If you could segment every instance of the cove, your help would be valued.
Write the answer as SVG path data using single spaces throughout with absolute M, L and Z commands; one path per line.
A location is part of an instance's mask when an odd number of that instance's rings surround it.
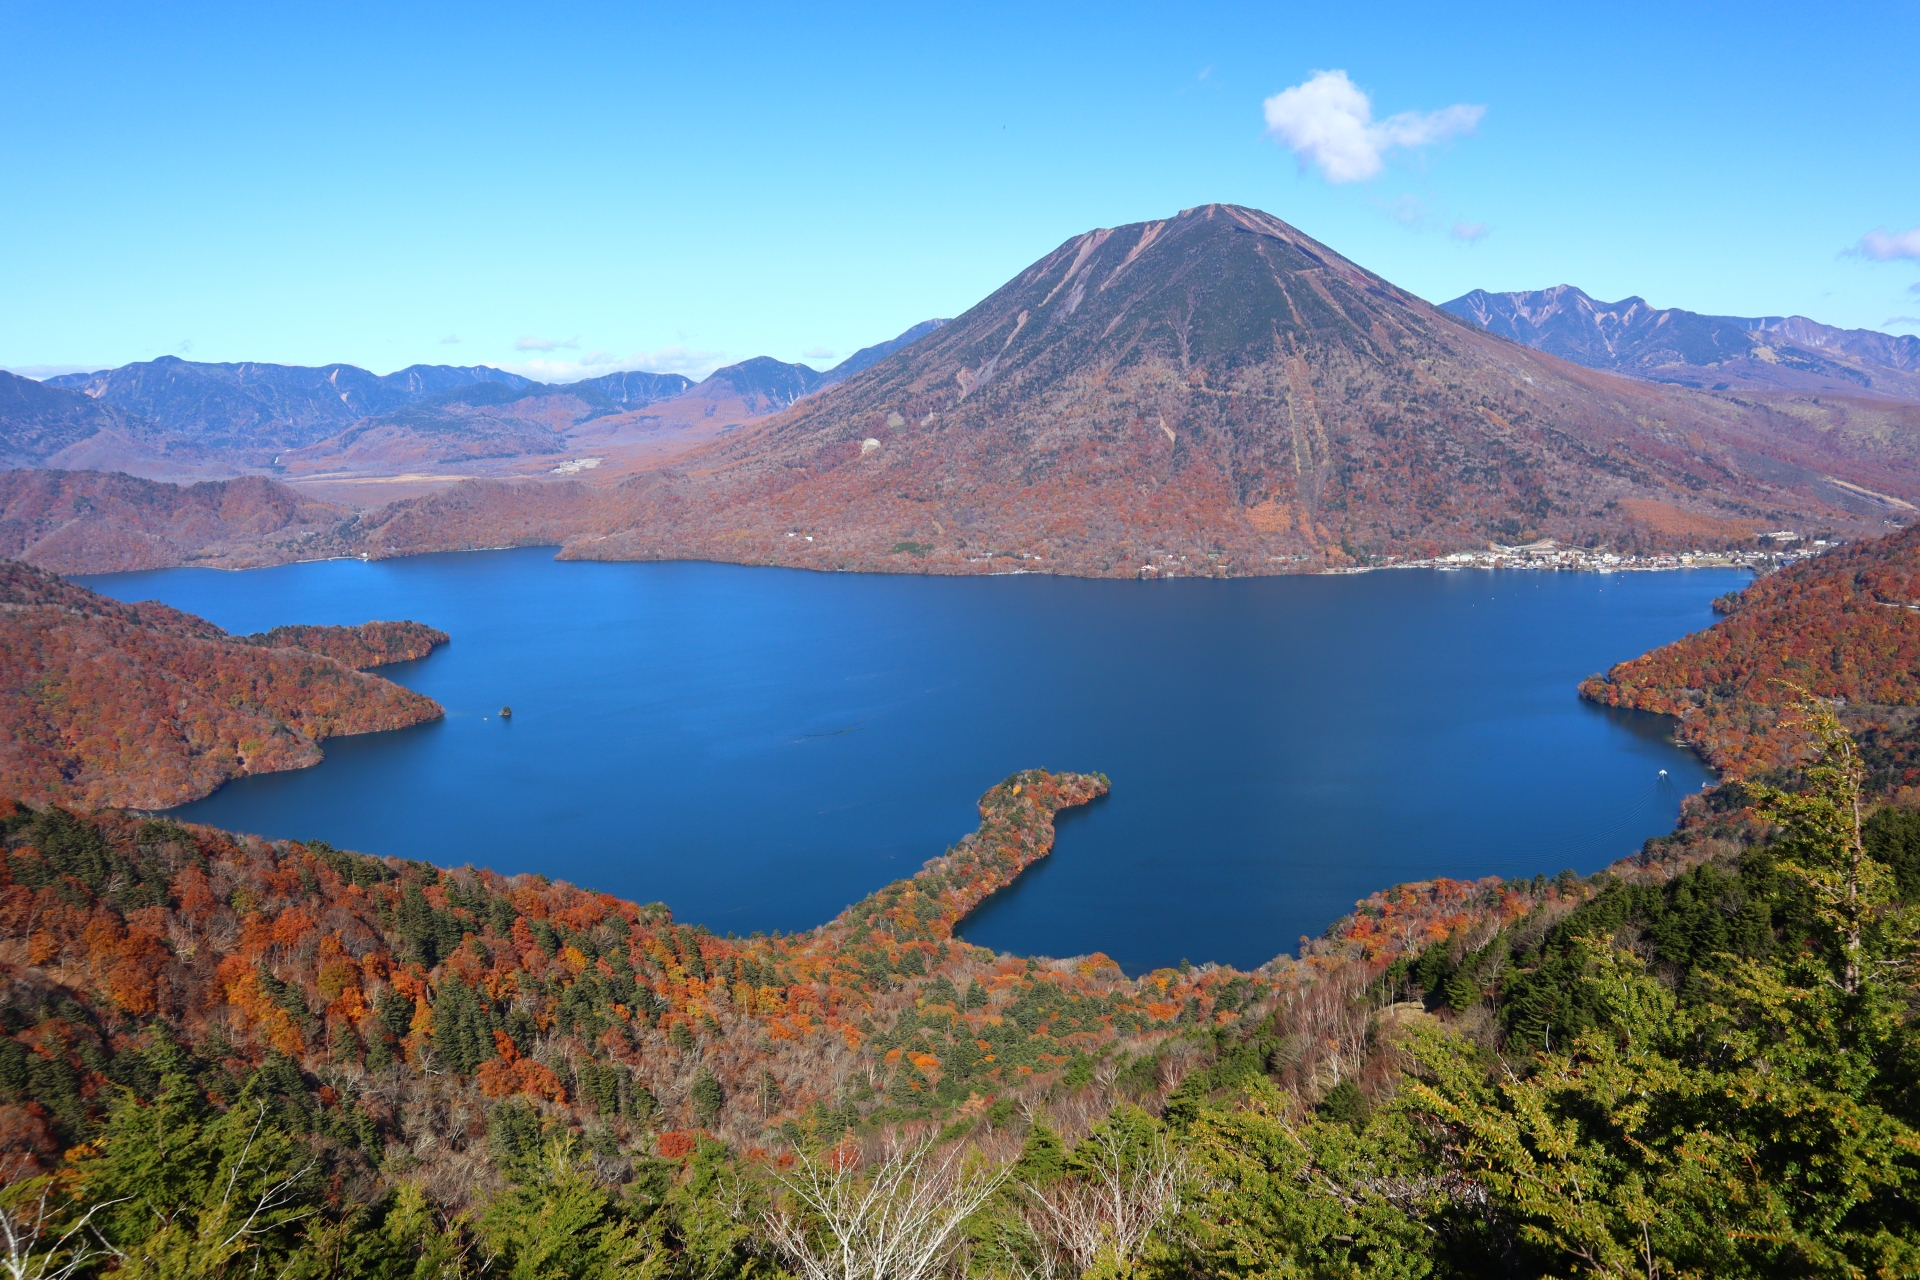
M 278 625 L 411 618 L 451 632 L 451 646 L 382 673 L 443 703 L 447 720 L 409 730 L 329 741 L 318 768 L 240 780 L 174 815 L 232 829 L 432 862 L 534 872 L 671 908 L 722 933 L 806 929 L 938 853 L 977 825 L 974 798 L 1012 771 L 1030 767 L 1106 772 L 1113 794 L 1062 819 L 1056 852 L 962 924 L 968 941 L 1021 954 L 1109 953 L 1131 973 L 1188 959 L 1255 966 L 1320 931 L 1367 893 L 1408 879 L 1593 871 L 1673 826 L 1679 798 L 1709 776 L 1660 719 L 1592 707 L 1574 693 L 1579 678 L 1711 623 L 1709 600 L 1748 581 L 1736 570 L 1625 574 L 1400 571 L 1347 576 L 1141 582 L 1017 576 L 987 578 L 839 575 L 697 563 L 570 563 L 538 548 L 226 572 L 186 569 L 85 577 L 86 585 L 124 600 L 159 599 L 242 633 Z

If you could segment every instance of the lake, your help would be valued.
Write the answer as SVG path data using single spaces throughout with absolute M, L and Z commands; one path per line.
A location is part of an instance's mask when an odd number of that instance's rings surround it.
M 1580 678 L 1711 623 L 1710 599 L 1749 580 L 1729 570 L 1620 574 L 1400 571 L 1347 576 L 1157 581 L 840 575 L 707 564 L 559 563 L 539 548 L 227 572 L 187 569 L 87 577 L 86 584 L 123 600 L 159 599 L 241 633 L 277 625 L 411 618 L 451 632 L 450 646 L 382 673 L 443 703 L 447 720 L 413 729 L 331 741 L 318 768 L 240 780 L 175 815 L 240 831 L 511 873 L 532 871 L 647 902 L 722 932 L 806 929 L 938 853 L 977 825 L 976 797 L 1008 773 L 1031 766 L 1108 773 L 1112 796 L 1062 818 L 1056 852 L 962 926 L 967 940 L 1020 954 L 1108 953 L 1131 972 L 1188 959 L 1254 966 L 1318 933 L 1368 892 L 1410 879 L 1593 871 L 1673 827 L 1680 795 L 1709 776 L 1660 719 L 1585 705 L 1574 692 Z

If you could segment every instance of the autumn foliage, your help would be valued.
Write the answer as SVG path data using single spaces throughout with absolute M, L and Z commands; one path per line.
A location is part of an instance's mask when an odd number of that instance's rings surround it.
M 1681 737 L 1730 775 L 1741 777 L 1789 764 L 1803 741 L 1790 716 L 1783 727 L 1782 712 L 1806 691 L 1826 699 L 1845 699 L 1856 730 L 1869 738 L 1904 719 L 1892 710 L 1920 704 L 1920 525 L 1884 538 L 1832 551 L 1759 579 L 1729 602 L 1730 615 L 1712 627 L 1625 663 L 1581 684 L 1582 695 L 1601 703 L 1678 716 Z
M 444 714 L 433 700 L 349 667 L 420 655 L 446 636 L 414 623 L 281 630 L 259 637 L 233 638 L 203 620 L 156 603 L 122 604 L 17 562 L 0 560 L 0 791 L 33 801 L 93 808 L 112 806 L 167 807 L 206 795 L 232 777 L 313 765 L 322 757 L 317 743 L 329 737 L 416 725 Z
M 298 625 L 276 627 L 267 632 L 241 637 L 247 643 L 266 648 L 292 648 L 322 655 L 350 669 L 359 670 L 425 657 L 437 646 L 449 642 L 447 633 L 410 621 L 373 621 L 355 627 Z
M 528 875 L 511 877 L 346 854 L 321 844 L 277 843 L 112 812 L 81 818 L 58 808 L 16 808 L 6 820 L 6 866 L 0 874 L 0 958 L 14 1038 L 0 1045 L 0 1080 L 19 1077 L 4 1126 L 16 1155 L 43 1158 L 87 1132 L 109 1093 L 118 1057 L 160 1033 L 242 1067 L 279 1057 L 336 1080 L 385 1074 L 459 1081 L 488 1102 L 519 1096 L 644 1133 L 657 1120 L 701 1128 L 728 1121 L 756 1135 L 762 1123 L 845 1124 L 845 1105 L 947 1108 L 1057 1074 L 1118 1037 L 1154 1037 L 1232 1014 L 1273 983 L 1213 968 L 1128 979 L 1103 955 L 1043 965 L 987 952 L 951 938 L 954 922 L 1052 848 L 1054 811 L 1104 793 L 1105 779 L 1034 771 L 1015 775 L 981 799 L 982 826 L 912 878 L 886 887 L 820 928 L 800 935 L 730 939 L 676 923 L 668 912 Z M 387 1105 L 342 1085 L 331 1092 L 376 1126 L 396 1123 Z M 699 1075 L 717 1114 L 696 1115 Z M 869 1068 L 849 1095 L 843 1091 L 852 1062 Z

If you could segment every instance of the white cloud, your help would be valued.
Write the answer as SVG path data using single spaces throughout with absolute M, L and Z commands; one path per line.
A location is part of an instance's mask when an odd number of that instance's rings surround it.
M 1480 222 L 1473 223 L 1459 222 L 1454 225 L 1450 232 L 1451 237 L 1457 240 L 1470 243 L 1475 242 L 1485 237 L 1489 231 L 1487 224 Z
M 563 340 L 543 338 L 535 336 L 522 336 L 513 344 L 516 351 L 529 351 L 550 352 L 560 349 L 577 349 L 579 345 L 578 337 Z
M 1920 316 L 1893 316 L 1882 322 L 1882 328 L 1895 327 L 1920 326 Z
M 1908 286 L 1907 292 L 1920 297 L 1920 281 Z
M 1883 228 L 1876 228 L 1864 235 L 1854 248 L 1853 253 L 1878 261 L 1889 261 L 1897 259 L 1920 259 L 1920 225 L 1905 232 L 1890 232 Z
M 1457 104 L 1434 112 L 1401 112 L 1374 123 L 1369 98 L 1340 70 L 1315 72 L 1307 81 L 1264 100 L 1267 134 L 1294 152 L 1302 164 L 1316 166 L 1328 182 L 1338 184 L 1362 181 L 1376 176 L 1383 167 L 1387 150 L 1419 148 L 1472 132 L 1486 112 L 1485 106 Z
M 622 371 L 641 371 L 661 373 L 681 373 L 698 381 L 725 362 L 725 354 L 691 349 L 683 346 L 671 346 L 652 352 L 639 352 L 622 359 L 604 351 L 594 351 L 576 360 L 535 358 L 522 363 L 503 365 L 507 370 L 542 382 L 565 383 Z
M 823 347 L 816 346 L 801 353 L 803 359 L 827 359 L 832 358 L 837 354 L 834 350 Z
M 440 345 L 458 345 L 462 343 L 462 338 L 456 334 L 450 334 L 438 340 Z

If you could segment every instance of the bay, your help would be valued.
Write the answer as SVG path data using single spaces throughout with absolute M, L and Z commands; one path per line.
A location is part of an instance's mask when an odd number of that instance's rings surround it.
M 1062 819 L 1056 853 L 964 923 L 969 941 L 1026 955 L 1107 952 L 1132 973 L 1186 959 L 1253 966 L 1298 945 L 1375 889 L 1412 879 L 1593 871 L 1673 826 L 1680 797 L 1709 776 L 1660 718 L 1603 710 L 1577 699 L 1579 678 L 1711 623 L 1708 601 L 1748 579 L 1725 569 L 1628 574 L 1402 571 L 1332 577 L 1158 581 L 838 575 L 696 563 L 571 564 L 535 548 L 227 572 L 187 569 L 87 577 L 86 585 L 126 600 L 157 598 L 242 633 L 284 624 L 411 618 L 450 631 L 452 645 L 382 673 L 443 703 L 447 720 L 409 730 L 329 741 L 320 767 L 240 780 L 174 813 L 185 820 L 439 863 L 538 873 L 649 902 L 722 932 L 805 929 L 941 851 L 976 825 L 975 798 L 1010 772 L 1034 766 L 1108 773 L 1113 794 Z

